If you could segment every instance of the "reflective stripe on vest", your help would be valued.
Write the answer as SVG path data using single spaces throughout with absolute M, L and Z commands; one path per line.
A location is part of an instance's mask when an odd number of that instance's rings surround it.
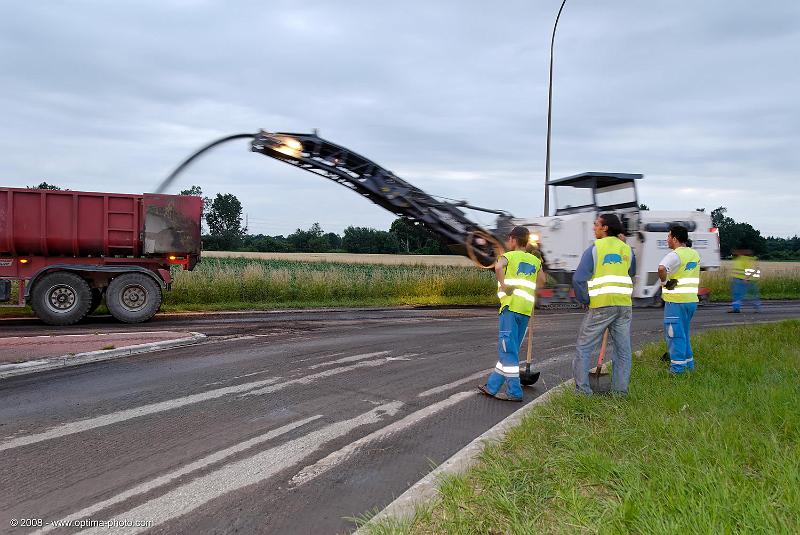
M 700 256 L 694 249 L 687 247 L 679 247 L 674 251 L 678 256 L 681 262 L 679 268 L 669 277 L 678 281 L 677 286 L 673 289 L 662 288 L 662 298 L 665 302 L 684 303 L 699 302 L 698 294 L 700 281 L 699 275 L 700 271 Z
M 530 316 L 535 302 L 536 280 L 541 268 L 541 260 L 535 256 L 524 251 L 510 251 L 502 255 L 508 260 L 505 270 L 505 285 L 514 289 L 510 295 L 500 290 L 500 285 L 498 281 L 498 297 L 500 301 L 500 311 L 507 307 L 510 311 Z
M 632 255 L 630 247 L 616 237 L 606 237 L 595 241 L 596 253 L 596 258 L 593 278 L 587 282 L 590 301 L 590 308 L 596 308 L 608 306 L 632 306 L 633 282 L 628 272 L 630 268 Z
M 745 268 L 744 273 L 746 277 L 756 278 L 760 278 L 760 273 L 761 275 L 760 269 L 746 269 Z
M 740 255 L 733 258 L 732 277 L 740 279 L 744 279 L 748 277 L 756 278 L 760 277 L 760 270 L 757 270 L 755 265 L 756 261 L 755 257 Z M 758 276 L 755 275 L 757 271 Z

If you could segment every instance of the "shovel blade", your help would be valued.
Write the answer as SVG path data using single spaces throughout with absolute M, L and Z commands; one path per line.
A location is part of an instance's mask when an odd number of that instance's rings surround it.
M 607 373 L 595 374 L 597 373 L 589 373 L 589 385 L 593 392 L 598 393 L 605 393 L 610 392 L 612 384 L 612 380 L 611 376 Z
M 524 370 L 520 370 L 520 383 L 525 386 L 530 386 L 536 383 L 540 376 L 540 372 L 533 372 L 530 368 L 530 364 L 527 364 Z

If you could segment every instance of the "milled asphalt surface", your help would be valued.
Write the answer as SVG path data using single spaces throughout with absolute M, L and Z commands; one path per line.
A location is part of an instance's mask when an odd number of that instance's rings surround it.
M 33 528 L 11 528 L 11 519 L 43 519 L 44 523 L 67 519 L 154 521 L 153 533 L 347 533 L 355 526 L 348 518 L 381 509 L 439 463 L 521 406 L 477 396 L 474 388 L 495 362 L 496 316 L 493 308 L 256 313 L 164 318 L 125 329 L 195 331 L 210 335 L 203 344 L 0 381 L 0 532 L 29 533 Z M 571 376 L 570 363 L 581 312 L 537 312 L 534 355 L 543 378 L 525 394 L 528 401 Z M 723 306 L 701 307 L 694 321 L 697 329 L 800 317 L 800 303 L 769 303 L 762 314 L 730 315 Z M 47 327 L 33 321 L 0 321 L 2 336 L 120 332 L 120 324 L 101 317 L 68 329 Z M 634 345 L 661 338 L 661 309 L 634 310 Z M 99 528 L 88 533 L 133 533 L 145 528 Z M 702 355 L 697 356 L 698 373 L 702 373 Z

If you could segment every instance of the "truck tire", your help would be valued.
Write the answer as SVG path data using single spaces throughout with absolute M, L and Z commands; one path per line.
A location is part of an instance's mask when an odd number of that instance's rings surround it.
M 102 301 L 103 291 L 101 288 L 92 288 L 91 291 L 92 297 L 91 301 L 91 305 L 87 314 L 88 315 L 93 314 L 97 309 L 100 305 Z
M 70 325 L 78 322 L 87 314 L 92 302 L 92 295 L 88 283 L 79 276 L 68 272 L 56 272 L 46 275 L 36 283 L 31 292 L 31 305 L 38 318 L 49 325 Z
M 162 298 L 161 286 L 151 277 L 142 273 L 127 273 L 116 277 L 110 283 L 106 292 L 106 304 L 113 317 L 120 321 L 127 323 L 139 323 L 151 319 L 160 309 Z

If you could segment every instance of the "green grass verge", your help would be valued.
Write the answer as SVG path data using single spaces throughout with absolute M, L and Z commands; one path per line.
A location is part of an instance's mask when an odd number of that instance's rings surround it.
M 649 345 L 635 364 L 628 398 L 601 397 L 585 398 L 566 391 L 536 409 L 501 442 L 484 450 L 477 466 L 463 476 L 444 479 L 440 501 L 419 510 L 414 522 L 386 522 L 369 528 L 370 533 L 766 533 L 800 533 L 800 336 L 800 320 L 707 332 L 694 338 L 697 368 L 694 374 L 672 377 L 658 360 L 664 344 Z

